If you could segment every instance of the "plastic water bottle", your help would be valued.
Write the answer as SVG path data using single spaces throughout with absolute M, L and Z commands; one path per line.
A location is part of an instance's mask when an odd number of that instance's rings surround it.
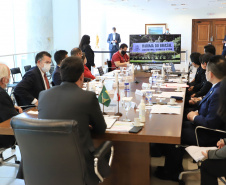
M 124 84 L 125 88 L 124 90 L 128 92 L 129 90 L 130 92 L 129 82 L 127 80 L 127 78 Z

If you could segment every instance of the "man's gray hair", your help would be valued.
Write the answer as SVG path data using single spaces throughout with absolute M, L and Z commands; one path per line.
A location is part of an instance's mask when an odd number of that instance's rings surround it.
M 0 64 L 0 80 L 5 77 L 8 78 L 9 73 L 8 68 L 5 64 L 1 63 Z

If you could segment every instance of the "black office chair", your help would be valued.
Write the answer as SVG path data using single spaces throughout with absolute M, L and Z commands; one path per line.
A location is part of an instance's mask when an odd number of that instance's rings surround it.
M 197 126 L 195 130 L 196 139 L 197 143 L 197 146 L 202 146 L 207 147 L 212 146 L 216 146 L 216 143 L 222 138 L 226 138 L 226 131 L 216 129 L 212 129 L 205 127 L 201 126 Z M 183 180 L 182 181 L 182 176 L 185 174 L 200 173 L 201 161 L 200 161 L 197 163 L 198 167 L 197 169 L 184 171 L 180 173 L 179 178 L 179 185 L 183 185 L 185 184 Z M 204 137 L 205 139 L 208 134 L 208 144 L 204 143 L 205 140 L 201 139 Z M 226 183 L 221 177 L 220 179 L 225 185 Z
M 22 75 L 21 71 L 19 67 L 16 68 L 12 68 L 10 69 L 12 78 L 13 79 L 13 83 L 12 84 L 8 84 L 7 87 L 7 91 L 8 93 L 8 89 L 11 88 L 12 88 L 11 95 L 13 93 L 14 89 L 19 82 L 20 81 L 16 81 L 15 79 L 15 75 L 21 74 L 20 75 L 22 80 Z
M 111 72 L 112 71 L 112 67 L 111 62 L 110 60 L 107 60 L 107 63 L 108 67 L 107 72 Z
M 104 75 L 104 72 L 102 67 L 97 67 L 98 71 L 100 76 Z
M 25 72 L 29 71 L 31 69 L 31 65 L 28 65 L 24 66 L 24 68 Z
M 85 185 L 86 163 L 80 144 L 78 130 L 78 125 L 76 121 L 72 120 L 44 120 L 14 117 L 12 117 L 11 124 L 17 141 L 20 148 L 21 154 L 23 161 L 23 173 L 26 184 L 39 185 L 60 185 L 64 184 L 69 185 Z M 109 175 L 111 162 L 112 162 L 113 152 L 112 142 L 107 141 L 94 153 L 94 170 L 97 176 L 100 180 L 101 183 L 105 176 Z M 110 160 L 106 161 L 106 156 L 110 156 Z M 107 161 L 107 165 L 103 167 L 102 164 Z

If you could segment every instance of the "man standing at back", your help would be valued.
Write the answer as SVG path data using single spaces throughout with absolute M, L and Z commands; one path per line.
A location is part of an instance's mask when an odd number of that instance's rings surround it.
M 109 51 L 111 52 L 110 55 L 110 61 L 112 58 L 113 54 L 119 50 L 119 43 L 121 42 L 120 35 L 121 34 L 116 33 L 116 29 L 114 26 L 112 29 L 113 32 L 110 34 L 109 35 L 107 41 L 109 44 Z
M 48 52 L 44 51 L 42 51 L 36 55 L 35 60 L 36 66 L 31 69 L 24 75 L 22 80 L 19 82 L 14 91 L 15 95 L 18 105 L 30 105 L 32 104 L 38 106 L 38 101 L 39 93 L 43 90 L 49 89 L 50 87 L 49 82 L 47 78 L 46 73 L 50 70 L 51 66 L 51 56 Z
M 103 134 L 106 128 L 106 124 L 104 119 L 95 93 L 90 91 L 86 91 L 82 90 L 83 81 L 84 75 L 84 68 L 82 60 L 78 57 L 68 57 L 62 62 L 61 67 L 61 75 L 62 81 L 61 85 L 52 88 L 46 91 L 41 91 L 39 98 L 39 104 L 38 108 L 39 112 L 39 119 L 62 119 L 75 120 L 78 122 L 80 139 L 87 166 L 86 173 L 85 177 L 86 185 L 94 185 L 98 184 L 98 179 L 94 172 L 93 153 L 95 150 L 91 137 L 91 131 L 99 134 Z

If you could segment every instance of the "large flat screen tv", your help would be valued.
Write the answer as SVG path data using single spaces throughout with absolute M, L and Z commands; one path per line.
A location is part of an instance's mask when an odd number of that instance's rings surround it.
M 130 35 L 130 62 L 133 63 L 180 63 L 181 61 L 181 34 L 168 34 L 170 35 L 162 34 L 149 34 L 145 35 Z

